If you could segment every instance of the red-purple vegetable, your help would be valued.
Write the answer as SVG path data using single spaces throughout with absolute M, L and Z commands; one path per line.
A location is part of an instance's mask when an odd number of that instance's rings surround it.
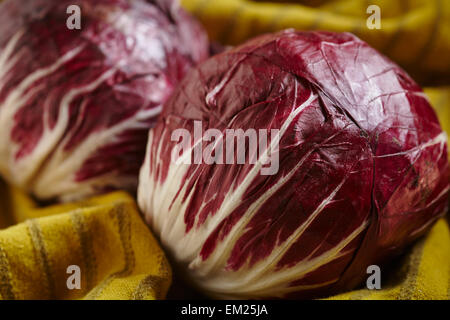
M 138 199 L 148 221 L 181 269 L 196 286 L 212 296 L 230 298 L 312 298 L 354 288 L 366 279 L 368 265 L 384 263 L 426 232 L 447 209 L 449 190 L 447 139 L 423 91 L 403 70 L 352 34 L 288 31 L 262 36 L 207 60 L 186 77 L 168 101 L 158 123 L 150 132 L 146 159 L 141 171 Z M 173 153 L 181 142 L 173 137 L 173 132 L 183 127 L 193 138 L 196 123 L 201 123 L 203 131 L 214 128 L 226 136 L 226 129 L 279 129 L 278 136 L 273 136 L 255 163 L 233 164 L 174 162 Z M 279 171 L 273 175 L 262 175 L 259 170 L 267 163 L 267 155 L 279 156 Z M 196 144 L 206 150 L 211 142 L 203 137 L 191 140 L 192 148 L 181 155 L 191 157 Z M 279 148 L 272 148 L 275 137 L 279 137 Z
M 206 35 L 202 28 L 173 1 L 115 0 L 10 0 L 0 3 L 0 173 L 10 182 L 28 191 L 41 199 L 57 198 L 67 200 L 115 189 L 135 190 L 140 166 L 144 158 L 148 129 L 153 126 L 162 107 L 176 85 L 193 65 L 206 58 L 209 50 Z M 81 29 L 69 28 L 73 11 L 74 4 L 81 9 Z

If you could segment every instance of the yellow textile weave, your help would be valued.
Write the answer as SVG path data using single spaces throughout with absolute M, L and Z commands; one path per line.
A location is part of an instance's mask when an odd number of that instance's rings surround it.
M 171 282 L 171 270 L 164 254 L 139 215 L 134 201 L 127 193 L 117 192 L 78 203 L 48 207 L 42 209 L 36 208 L 31 200 L 17 190 L 10 190 L 3 184 L 0 216 L 10 215 L 10 222 L 20 222 L 16 225 L 0 232 L 0 299 L 164 299 Z M 67 273 L 68 266 L 77 265 L 80 269 L 81 288 L 69 290 L 67 282 L 72 273 Z M 2 211 L 9 206 L 8 212 Z

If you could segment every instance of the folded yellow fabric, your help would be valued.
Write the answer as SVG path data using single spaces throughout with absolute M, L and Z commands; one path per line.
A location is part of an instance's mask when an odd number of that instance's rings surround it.
M 417 80 L 422 83 L 447 81 L 450 73 L 450 0 L 403 0 L 399 1 L 385 0 L 301 0 L 295 1 L 265 0 L 182 0 L 182 4 L 205 25 L 211 38 L 222 43 L 236 45 L 249 38 L 256 35 L 288 28 L 295 28 L 301 30 L 323 30 L 353 33 L 401 65 Z M 372 13 L 367 13 L 368 5 L 377 5 L 380 9 L 381 29 L 369 29 L 366 22 Z
M 36 208 L 32 201 L 17 190 L 9 190 L 9 193 L 2 193 L 2 209 L 9 206 L 12 211 L 0 213 L 3 217 L 8 213 L 13 215 L 9 220 L 16 220 L 17 225 L 0 231 L 0 298 L 5 299 L 164 299 L 171 282 L 171 270 L 163 252 L 139 215 L 134 201 L 127 193 L 117 192 L 78 203 L 48 207 L 42 209 Z M 76 275 L 69 266 L 79 266 L 80 289 L 73 289 L 71 284 L 76 283 L 71 276 Z
M 438 115 L 441 125 L 448 135 L 450 135 L 450 86 L 445 87 L 425 88 L 425 92 L 429 98 L 432 105 L 436 111 Z

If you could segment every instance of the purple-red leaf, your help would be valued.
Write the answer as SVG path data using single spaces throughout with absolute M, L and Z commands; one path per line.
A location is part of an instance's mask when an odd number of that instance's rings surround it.
M 447 138 L 422 90 L 403 70 L 353 35 L 324 32 L 298 32 L 289 30 L 259 37 L 207 60 L 186 77 L 168 101 L 159 122 L 150 132 L 147 156 L 141 171 L 138 199 L 147 220 L 171 254 L 195 285 L 213 296 L 231 298 L 314 297 L 356 287 L 365 279 L 367 266 L 384 262 L 423 234 L 447 209 L 449 192 L 447 150 Z M 220 164 L 174 162 L 172 155 L 179 143 L 171 135 L 182 127 L 194 138 L 190 141 L 206 148 L 211 142 L 195 138 L 196 123 L 201 123 L 203 131 L 217 129 L 226 137 L 226 129 L 279 130 L 279 135 L 269 135 L 269 144 L 279 137 L 279 148 L 265 148 L 255 162 Z M 269 155 L 279 157 L 279 170 L 273 175 L 260 174 Z

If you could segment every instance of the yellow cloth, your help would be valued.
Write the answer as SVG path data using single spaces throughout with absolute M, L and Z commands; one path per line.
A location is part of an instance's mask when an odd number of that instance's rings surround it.
M 236 45 L 249 38 L 256 35 L 288 28 L 295 28 L 301 30 L 323 30 L 353 33 L 400 64 L 417 80 L 422 83 L 448 81 L 450 76 L 450 1 L 446 0 L 341 0 L 300 0 L 296 1 L 244 0 L 181 0 L 183 5 L 205 25 L 211 38 L 222 43 Z M 381 13 L 381 29 L 369 29 L 366 24 L 369 16 L 366 12 L 369 5 L 378 5 Z
M 200 20 L 206 27 L 211 39 L 224 44 L 236 45 L 256 35 L 288 28 L 307 30 L 347 31 L 355 34 L 401 65 L 422 85 L 431 84 L 450 85 L 450 2 L 446 0 L 408 0 L 400 1 L 384 0 L 380 1 L 352 0 L 301 0 L 297 1 L 229 0 L 181 0 L 184 7 Z M 381 290 L 359 290 L 334 296 L 330 299 L 450 299 L 450 234 L 447 220 L 441 219 L 426 237 L 412 247 L 409 253 L 388 271 L 382 269 L 382 277 L 385 287 Z M 438 114 L 442 126 L 446 132 L 450 133 L 450 86 L 427 87 L 425 91 Z M 370 4 L 377 4 L 381 10 L 381 30 L 368 30 L 366 22 L 369 15 L 365 11 Z
M 450 86 L 447 87 L 427 88 L 423 89 L 429 98 L 432 105 L 436 111 L 438 115 L 441 125 L 450 137 Z M 450 152 L 450 147 L 448 151 Z
M 2 187 L 1 209 L 9 208 L 10 212 L 1 212 L 2 217 L 11 214 L 9 219 L 20 223 L 15 226 L 0 231 L 0 299 L 164 299 L 171 281 L 171 270 L 163 252 L 140 216 L 133 199 L 125 193 L 117 192 L 78 203 L 54 206 L 41 209 L 35 207 L 34 203 L 19 191 Z M 67 268 L 73 265 L 80 267 L 81 289 L 68 290 L 67 279 L 74 273 L 67 274 Z

